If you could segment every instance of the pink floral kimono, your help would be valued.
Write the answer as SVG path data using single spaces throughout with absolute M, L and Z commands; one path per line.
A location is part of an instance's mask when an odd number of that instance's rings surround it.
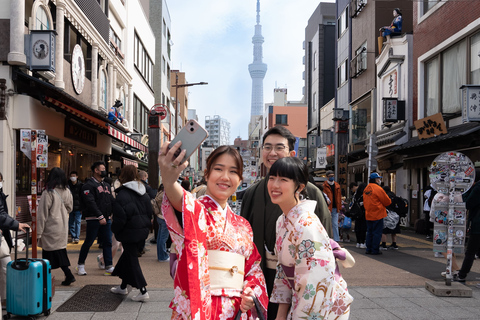
M 286 303 L 291 305 L 287 319 L 348 319 L 353 298 L 348 292 L 346 283 L 342 277 L 335 274 L 336 264 L 329 238 L 323 226 L 314 212 L 317 202 L 309 200 L 303 200 L 287 213 L 283 213 L 277 220 L 276 232 L 277 238 L 275 248 L 278 257 L 277 272 L 271 299 L 275 303 Z
M 264 277 L 260 267 L 261 258 L 253 242 L 253 234 L 250 224 L 243 218 L 234 214 L 227 205 L 224 211 L 211 197 L 207 196 L 196 199 L 189 193 L 184 191 L 182 206 L 183 229 L 180 224 L 166 194 L 162 204 L 162 210 L 172 239 L 178 252 L 178 263 L 174 279 L 174 288 L 175 296 L 170 305 L 173 310 L 173 319 L 233 319 L 240 308 L 241 296 L 242 289 L 210 289 L 209 258 L 207 250 L 218 250 L 241 255 L 245 257 L 245 262 L 243 286 L 252 288 L 261 305 L 261 309 L 267 311 L 268 301 Z M 250 311 L 241 315 L 243 320 L 252 320 L 256 318 Z

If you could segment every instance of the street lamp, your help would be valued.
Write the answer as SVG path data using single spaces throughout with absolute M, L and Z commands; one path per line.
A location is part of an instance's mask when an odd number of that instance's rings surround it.
M 178 97 L 178 88 L 181 87 L 186 87 L 198 85 L 205 85 L 209 84 L 207 82 L 189 83 L 182 84 L 178 84 L 178 72 L 176 72 L 176 78 L 175 85 L 172 85 L 172 87 L 175 87 L 175 135 L 177 135 L 178 131 L 178 102 L 179 104 Z

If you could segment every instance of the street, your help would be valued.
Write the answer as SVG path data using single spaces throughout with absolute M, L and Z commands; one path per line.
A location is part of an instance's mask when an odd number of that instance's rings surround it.
M 442 281 L 441 272 L 445 270 L 445 258 L 434 258 L 430 241 L 410 230 L 402 230 L 402 234 L 398 235 L 397 243 L 400 249 L 384 251 L 381 256 L 364 255 L 364 249 L 355 248 L 355 242 L 342 243 L 352 254 L 357 261 L 352 269 L 340 269 L 348 284 L 349 289 L 355 299 L 352 305 L 350 319 L 430 319 L 434 317 L 438 319 L 480 319 L 480 289 L 476 285 L 480 280 L 480 263 L 474 263 L 472 272 L 468 275 L 466 285 L 473 290 L 473 298 L 436 297 L 425 289 L 425 280 Z M 142 304 L 126 298 L 115 312 L 103 313 L 63 313 L 54 311 L 59 306 L 81 287 L 88 284 L 104 284 L 119 285 L 119 278 L 104 275 L 102 270 L 98 269 L 96 257 L 100 252 L 96 244 L 93 245 L 86 262 L 87 276 L 76 276 L 77 281 L 68 287 L 61 287 L 60 282 L 64 279 L 61 269 L 54 270 L 56 292 L 53 302 L 53 312 L 47 319 L 163 319 L 170 319 L 171 312 L 168 307 L 169 302 L 173 296 L 172 281 L 169 274 L 169 263 L 156 261 L 156 247 L 147 240 L 146 253 L 139 259 L 147 281 L 151 301 Z M 72 265 L 76 265 L 80 245 L 68 244 L 69 257 Z M 457 258 L 460 266 L 464 257 L 460 254 Z M 136 294 L 136 289 L 129 296 Z M 114 260 L 118 260 L 119 252 Z

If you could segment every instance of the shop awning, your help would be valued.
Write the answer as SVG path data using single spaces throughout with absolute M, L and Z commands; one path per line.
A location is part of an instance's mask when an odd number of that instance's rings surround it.
M 45 101 L 49 102 L 58 107 L 70 113 L 87 122 L 103 129 L 107 129 L 107 122 L 104 120 L 97 118 L 86 113 L 78 110 L 57 100 L 50 97 L 46 96 Z
M 404 125 L 402 122 L 402 124 L 394 126 L 376 132 L 377 139 L 377 143 L 376 143 L 379 148 L 386 147 L 390 146 L 396 142 L 397 140 L 406 135 L 406 133 L 404 130 Z
M 355 173 L 364 172 L 366 169 L 367 171 L 367 162 L 368 158 L 365 158 L 348 164 L 348 172 L 351 173 Z
M 143 152 L 148 153 L 148 147 L 133 139 L 128 136 L 110 125 L 108 125 L 108 135 L 128 145 L 133 148 Z
M 389 151 L 401 154 L 410 154 L 410 153 L 421 149 L 422 153 L 428 152 L 424 147 L 441 147 L 434 150 L 441 153 L 443 149 L 452 150 L 472 146 L 471 143 L 477 144 L 477 139 L 456 139 L 455 143 L 445 143 L 449 140 L 457 138 L 462 138 L 470 134 L 475 133 L 480 130 L 480 123 L 474 122 L 469 122 L 460 125 L 448 128 L 448 133 L 427 139 L 419 140 L 418 137 L 413 137 L 407 142 L 391 149 Z

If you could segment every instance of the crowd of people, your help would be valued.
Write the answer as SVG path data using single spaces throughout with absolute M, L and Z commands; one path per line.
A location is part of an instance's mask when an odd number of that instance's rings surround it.
M 140 291 L 131 300 L 143 302 L 150 299 L 139 259 L 145 249 L 145 243 L 153 224 L 158 262 L 169 262 L 175 296 L 170 305 L 173 319 L 235 319 L 239 313 L 244 313 L 242 319 L 348 319 L 353 299 L 336 263 L 352 267 L 355 259 L 338 242 L 350 242 L 350 230 L 354 228 L 357 248 L 365 249 L 365 254 L 380 255 L 386 249 L 398 250 L 396 236 L 400 231 L 400 215 L 396 196 L 388 186 L 382 186 L 382 177 L 373 171 L 367 183 L 351 183 L 349 201 L 342 193 L 333 171 L 326 171 L 326 182 L 317 186 L 313 184 L 306 165 L 295 156 L 293 134 L 281 125 L 267 130 L 262 139 L 262 161 L 267 170 L 266 176 L 248 188 L 244 193 L 239 214 L 233 212 L 228 202 L 243 180 L 243 161 L 236 148 L 221 145 L 208 156 L 203 180 L 191 190 L 190 181 L 179 178 L 189 163 L 181 161 L 185 154 L 180 141 L 170 148 L 166 142 L 162 147 L 158 159 L 162 182 L 155 191 L 148 183 L 148 173 L 128 164 L 123 167 L 115 184 L 107 175 L 106 164 L 100 160 L 91 165 L 91 176 L 82 183 L 75 171 L 70 172 L 69 179 L 61 168 L 53 168 L 48 174 L 45 191 L 41 195 L 37 219 L 37 236 L 43 259 L 49 259 L 52 269 L 61 268 L 66 277 L 61 284 L 67 286 L 76 281 L 66 249 L 69 240 L 75 244 L 80 242 L 82 217 L 85 221 L 86 229 L 75 270 L 78 277 L 87 275 L 85 264 L 90 249 L 97 238 L 103 253 L 95 258 L 106 275 L 119 276 L 120 284 L 111 288 L 111 294 L 128 295 L 130 286 Z M 461 269 L 454 261 L 455 280 L 464 282 L 479 249 L 480 225 L 480 196 L 480 187 L 477 183 L 465 198 L 472 222 L 471 235 Z M 9 230 L 28 231 L 29 225 L 13 220 L 8 214 L 0 176 L 0 228 L 9 247 L 13 247 Z M 11 257 L 0 258 L 0 297 L 5 300 L 5 266 Z M 436 195 L 427 194 L 425 205 L 431 211 Z M 113 257 L 120 248 L 121 256 L 114 265 Z M 387 246 L 387 234 L 391 236 L 391 244 Z

